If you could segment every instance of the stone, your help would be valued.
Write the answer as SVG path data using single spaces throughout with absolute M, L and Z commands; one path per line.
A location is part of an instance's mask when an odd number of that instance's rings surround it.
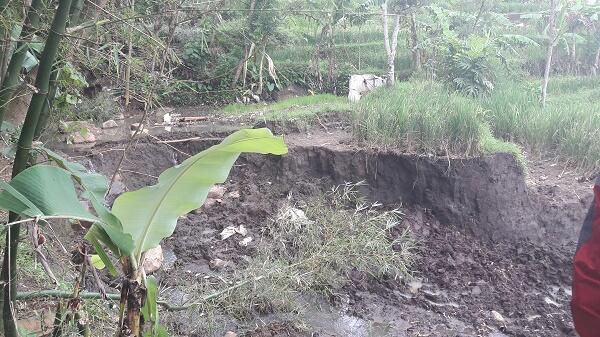
M 86 132 L 76 132 L 68 136 L 68 143 L 70 140 L 70 143 L 75 144 L 92 143 L 96 142 L 96 138 L 94 134 L 92 132 L 88 131 Z
M 140 127 L 140 123 L 133 123 L 131 124 L 130 125 L 130 129 L 131 131 L 135 131 Z M 142 130 L 144 126 L 142 123 Z
M 123 113 L 119 113 L 114 116 L 114 120 L 124 120 L 125 118 L 124 114 Z
M 102 128 L 105 129 L 117 128 L 118 126 L 118 125 L 115 120 L 110 119 L 110 120 L 105 121 L 102 125 Z
M 495 311 L 492 310 L 491 313 L 492 317 L 497 321 L 502 323 L 506 321 L 505 320 L 504 318 L 499 312 Z
M 226 192 L 226 190 L 224 186 L 213 186 L 210 190 L 208 194 L 208 198 L 215 199 L 222 199 Z
M 231 198 L 235 199 L 240 198 L 240 192 L 238 191 L 233 191 L 229 193 L 226 195 L 230 198 Z
M 476 296 L 481 294 L 482 292 L 481 288 L 478 286 L 474 286 L 471 291 L 471 294 Z
M 232 331 L 229 331 L 225 333 L 224 337 L 237 337 L 238 335 L 237 333 Z
M 209 263 L 210 268 L 215 270 L 219 270 L 226 266 L 228 263 L 225 261 L 221 259 L 217 258 L 210 260 Z
M 160 245 L 145 252 L 145 259 L 143 263 L 143 267 L 147 275 L 148 274 L 152 274 L 160 269 L 164 260 L 163 251 Z

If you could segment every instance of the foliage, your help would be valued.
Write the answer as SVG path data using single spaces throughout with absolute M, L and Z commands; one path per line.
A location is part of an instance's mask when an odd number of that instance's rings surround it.
M 111 92 L 103 91 L 91 98 L 87 97 L 81 97 L 80 101 L 71 110 L 64 114 L 56 116 L 72 120 L 91 120 L 97 122 L 103 122 L 114 117 L 122 111 L 122 109 Z

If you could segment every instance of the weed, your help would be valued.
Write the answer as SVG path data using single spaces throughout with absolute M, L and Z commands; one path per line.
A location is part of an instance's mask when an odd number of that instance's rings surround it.
M 65 116 L 71 120 L 92 120 L 96 122 L 103 122 L 111 118 L 122 111 L 112 94 L 108 92 L 101 92 L 93 98 L 82 97 L 81 103 L 77 104 L 71 115 Z

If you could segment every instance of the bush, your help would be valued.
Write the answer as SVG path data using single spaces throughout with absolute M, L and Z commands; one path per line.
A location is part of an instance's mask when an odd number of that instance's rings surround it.
M 67 114 L 66 119 L 71 120 L 91 120 L 95 122 L 103 122 L 114 117 L 117 114 L 122 112 L 122 109 L 110 92 L 101 92 L 93 98 L 83 97 L 80 103 L 76 105 L 71 114 Z

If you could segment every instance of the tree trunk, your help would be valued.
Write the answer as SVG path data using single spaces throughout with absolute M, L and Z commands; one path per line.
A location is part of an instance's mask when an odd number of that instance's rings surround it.
M 543 83 L 542 88 L 542 106 L 546 105 L 547 94 L 547 90 L 549 79 L 551 67 L 553 51 L 556 44 L 557 37 L 556 26 L 556 0 L 551 0 L 551 10 L 549 20 L 549 41 L 547 49 L 545 66 Z
M 4 119 L 4 116 L 6 111 L 15 91 L 19 84 L 19 76 L 21 72 L 22 65 L 28 51 L 27 44 L 32 37 L 39 23 L 39 12 L 42 8 L 43 4 L 43 0 L 33 0 L 31 6 L 28 11 L 24 26 L 20 35 L 20 38 L 14 53 L 11 58 L 5 78 L 0 89 L 0 126 Z
M 595 60 L 594 64 L 592 68 L 592 73 L 595 77 L 597 75 L 598 69 L 600 66 L 600 48 L 599 46 L 596 52 L 595 59 Z
M 19 139 L 12 172 L 13 178 L 28 167 L 32 143 L 39 116 L 48 90 L 51 71 L 58 52 L 60 42 L 65 30 L 69 12 L 71 0 L 60 0 L 41 56 L 35 83 L 37 90 L 32 97 Z M 16 259 L 19 241 L 20 227 L 17 223 L 6 230 L 6 242 L 2 270 L 0 274 L 3 283 L 2 310 L 5 337 L 18 337 L 13 311 L 16 306 L 16 275 L 17 270 Z M 9 216 L 9 221 L 13 221 L 20 216 L 11 212 Z
M 128 48 L 127 61 L 125 75 L 125 92 L 124 96 L 125 102 L 125 109 L 129 109 L 130 99 L 130 86 L 131 72 L 132 54 L 133 32 L 130 31 L 128 43 Z M 130 0 L 130 5 L 133 12 L 134 4 L 135 6 L 134 0 Z
M 9 49 L 11 43 L 10 38 L 10 32 L 5 31 L 1 26 L 0 29 L 0 84 L 3 83 L 5 75 L 5 70 L 4 66 L 7 62 L 6 58 L 9 56 L 7 56 Z M 8 2 L 7 0 L 0 0 L 0 12 L 4 15 Z
M 416 71 L 420 71 L 422 62 L 421 59 L 421 52 L 418 39 L 418 32 L 417 27 L 416 12 L 412 11 L 409 18 L 410 22 L 410 35 L 411 47 L 413 62 L 413 66 Z
M 392 86 L 395 82 L 395 60 L 397 45 L 397 39 L 400 29 L 400 17 L 397 13 L 393 15 L 394 19 L 394 29 L 391 40 L 389 36 L 388 15 L 388 3 L 386 0 L 382 6 L 382 17 L 384 34 L 385 46 L 388 62 L 387 85 Z

